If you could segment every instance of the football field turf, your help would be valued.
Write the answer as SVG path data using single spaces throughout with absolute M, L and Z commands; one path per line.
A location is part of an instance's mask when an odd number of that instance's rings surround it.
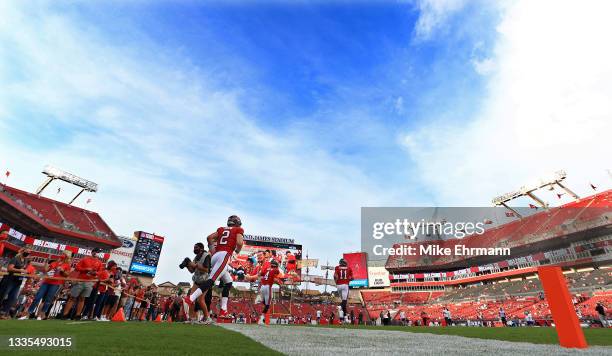
M 28 350 L 7 352 L 6 343 L 6 336 L 21 337 L 52 336 L 72 337 L 76 346 L 67 354 L 90 355 L 149 355 L 192 354 L 277 355 L 280 354 L 266 347 L 239 333 L 213 326 L 190 325 L 179 323 L 154 323 L 128 322 L 124 323 L 104 322 L 75 322 L 59 320 L 31 321 L 4 320 L 0 322 L 0 334 L 3 344 L 0 348 L 0 354 L 9 355 L 29 355 L 42 352 L 46 355 L 66 355 L 66 350 L 55 351 L 32 348 Z
M 367 343 L 368 336 L 377 341 L 389 334 L 389 340 L 381 343 L 380 347 L 394 348 L 389 343 L 397 343 L 396 348 L 407 339 L 417 342 L 421 333 L 461 336 L 480 339 L 500 340 L 539 344 L 557 344 L 555 330 L 551 328 L 476 328 L 458 327 L 440 328 L 418 327 L 333 327 L 273 326 L 266 328 L 253 325 L 238 325 L 225 328 L 214 326 L 189 325 L 178 323 L 166 324 L 130 322 L 126 323 L 78 322 L 56 320 L 44 321 L 23 321 L 9 320 L 0 322 L 0 334 L 3 344 L 0 348 L 0 353 L 10 355 L 29 355 L 40 352 L 47 354 L 65 354 L 66 350 L 35 349 L 9 351 L 6 347 L 6 337 L 34 337 L 41 336 L 72 337 L 75 346 L 69 354 L 87 355 L 198 354 L 265 355 L 280 354 L 269 347 L 286 353 L 323 354 L 332 352 L 331 348 L 339 339 L 341 343 L 358 338 Z M 585 334 L 590 345 L 612 345 L 612 329 L 586 329 Z M 598 352 L 612 355 L 612 348 L 600 348 Z M 351 351 L 349 341 L 347 350 L 354 354 L 365 350 L 357 348 Z M 288 346 L 277 346 L 278 338 L 282 342 L 293 344 Z M 489 350 L 489 344 L 480 344 L 480 350 Z M 475 344 L 477 340 L 463 339 L 468 345 Z M 432 334 L 432 342 L 439 343 L 447 340 L 436 339 Z M 261 340 L 264 344 L 254 341 Z M 333 334 L 338 334 L 335 340 Z
M 380 329 L 417 333 L 426 333 L 442 335 L 453 335 L 474 338 L 498 340 L 517 342 L 526 342 L 538 344 L 558 344 L 557 334 L 555 328 L 545 327 L 507 327 L 503 328 L 465 327 L 429 327 L 375 326 L 348 326 L 348 328 L 354 328 L 380 330 Z M 612 328 L 594 328 L 590 329 L 583 329 L 588 345 L 612 346 Z M 316 326 L 319 327 L 329 327 L 327 326 Z

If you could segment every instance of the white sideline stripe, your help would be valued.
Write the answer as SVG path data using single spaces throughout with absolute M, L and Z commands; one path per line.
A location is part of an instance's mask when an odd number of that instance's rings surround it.
M 612 347 L 593 346 L 586 350 L 578 350 L 566 349 L 559 346 L 495 340 L 489 340 L 448 335 L 441 335 L 385 330 L 335 328 L 292 326 L 272 326 L 265 328 L 255 325 L 231 324 L 218 325 L 229 330 L 236 331 L 270 348 L 288 355 L 404 355 L 408 354 L 419 355 L 442 355 L 446 354 L 459 355 L 546 355 L 612 355 Z

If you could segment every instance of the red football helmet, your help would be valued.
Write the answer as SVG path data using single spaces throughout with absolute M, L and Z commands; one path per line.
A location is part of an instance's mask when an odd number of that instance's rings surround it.
M 229 227 L 239 227 L 242 225 L 241 220 L 237 215 L 233 215 L 229 217 L 228 216 L 227 225 Z

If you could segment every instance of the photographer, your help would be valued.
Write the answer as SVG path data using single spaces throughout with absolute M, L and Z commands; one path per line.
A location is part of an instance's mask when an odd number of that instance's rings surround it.
M 25 277 L 16 275 L 17 274 L 27 274 L 28 272 L 25 268 L 27 263 L 26 259 L 30 253 L 29 249 L 23 247 L 14 257 L 9 260 L 7 268 L 8 274 L 4 276 L 0 284 L 0 304 L 2 307 L 0 313 L 0 319 L 8 319 L 10 310 L 14 305 L 18 298 L 21 285 Z
M 190 294 L 194 292 L 201 285 L 205 283 L 209 276 L 211 264 L 211 257 L 205 249 L 203 243 L 199 242 L 194 245 L 193 250 L 195 256 L 193 261 L 186 257 L 183 262 L 178 266 L 182 269 L 186 267 L 189 272 L 193 274 L 192 278 L 193 284 L 190 290 Z M 197 306 L 202 310 L 204 314 L 205 324 L 209 324 L 213 322 L 209 314 L 209 310 L 212 299 L 212 289 L 209 289 L 206 293 L 199 296 L 196 301 L 197 301 L 196 308 L 192 308 L 188 309 L 190 315 L 188 315 L 189 319 L 194 320 Z

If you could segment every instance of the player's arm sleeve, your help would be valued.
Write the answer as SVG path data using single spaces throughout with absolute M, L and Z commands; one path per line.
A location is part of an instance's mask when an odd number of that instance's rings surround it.
M 243 236 L 243 230 L 242 233 L 238 233 L 236 237 L 236 246 L 235 250 L 238 254 L 241 250 L 243 246 L 244 241 Z
M 218 233 L 219 232 L 215 231 L 207 237 L 207 241 L 209 250 L 212 251 L 214 246 L 214 243 L 217 241 L 218 237 Z

